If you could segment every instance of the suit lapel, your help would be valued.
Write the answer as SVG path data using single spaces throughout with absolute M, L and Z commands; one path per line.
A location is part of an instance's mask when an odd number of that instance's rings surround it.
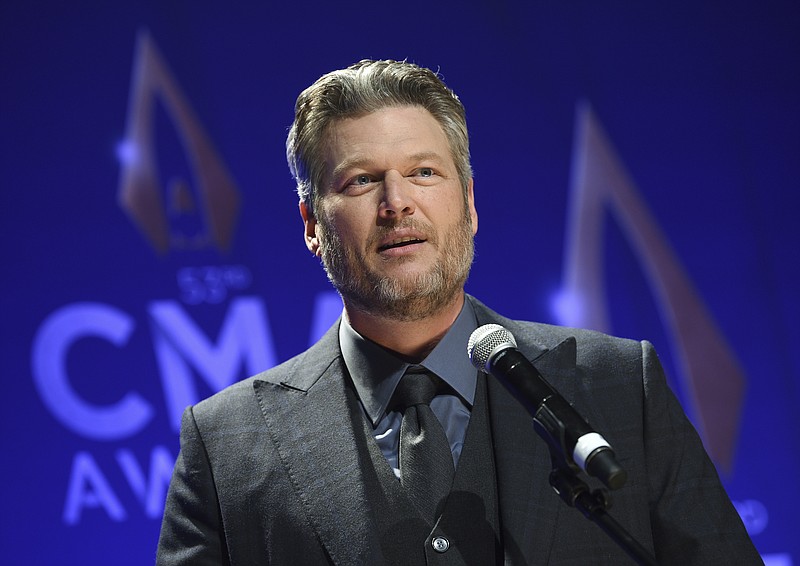
M 358 563 L 381 564 L 382 558 L 376 552 L 380 545 L 367 544 L 378 539 L 368 508 L 355 430 L 362 430 L 360 407 L 350 399 L 338 346 L 337 324 L 327 335 L 294 365 L 297 373 L 288 368 L 280 383 L 255 380 L 254 387 L 271 438 L 277 448 L 282 462 L 320 540 L 334 563 L 343 565 Z

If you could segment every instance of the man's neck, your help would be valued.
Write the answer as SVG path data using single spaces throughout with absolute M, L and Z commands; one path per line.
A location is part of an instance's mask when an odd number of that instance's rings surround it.
M 407 321 L 388 318 L 358 310 L 345 304 L 345 312 L 350 325 L 361 335 L 386 348 L 395 352 L 410 362 L 420 362 L 431 352 L 459 316 L 465 299 L 463 291 L 447 305 L 422 319 Z

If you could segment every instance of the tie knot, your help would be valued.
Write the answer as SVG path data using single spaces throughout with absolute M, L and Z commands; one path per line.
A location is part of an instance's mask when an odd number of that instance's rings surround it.
M 433 376 L 428 370 L 421 366 L 410 366 L 402 378 L 395 391 L 394 398 L 396 406 L 402 410 L 404 410 L 408 407 L 421 404 L 429 405 L 437 391 L 437 385 L 434 381 Z

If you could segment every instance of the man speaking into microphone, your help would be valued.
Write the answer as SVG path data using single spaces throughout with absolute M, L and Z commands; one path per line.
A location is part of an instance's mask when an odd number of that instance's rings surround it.
M 697 435 L 667 385 L 653 346 L 593 332 L 506 319 L 464 292 L 478 226 L 464 107 L 433 71 L 406 62 L 364 61 L 323 76 L 299 95 L 286 145 L 289 166 L 296 182 L 306 248 L 322 265 L 344 303 L 343 315 L 315 346 L 282 364 L 235 385 L 184 411 L 180 451 L 169 489 L 158 550 L 157 564 L 418 565 L 427 564 L 627 564 L 633 561 L 605 532 L 560 501 L 550 488 L 551 447 L 536 434 L 529 408 L 504 383 L 471 363 L 465 349 L 474 331 L 485 324 L 499 325 L 510 333 L 520 354 L 610 448 L 625 476 L 624 485 L 614 491 L 611 515 L 660 564 L 757 564 L 761 562 Z

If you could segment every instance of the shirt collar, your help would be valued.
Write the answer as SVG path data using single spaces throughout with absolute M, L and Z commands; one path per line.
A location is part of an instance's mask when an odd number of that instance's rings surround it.
M 344 360 L 353 381 L 356 391 L 374 427 L 382 419 L 396 387 L 409 364 L 378 344 L 365 338 L 352 328 L 346 317 L 342 317 L 339 332 L 340 345 Z M 469 406 L 473 405 L 478 372 L 470 362 L 466 350 L 469 337 L 477 327 L 476 315 L 470 302 L 465 300 L 459 316 L 435 348 L 420 364 L 448 383 Z

